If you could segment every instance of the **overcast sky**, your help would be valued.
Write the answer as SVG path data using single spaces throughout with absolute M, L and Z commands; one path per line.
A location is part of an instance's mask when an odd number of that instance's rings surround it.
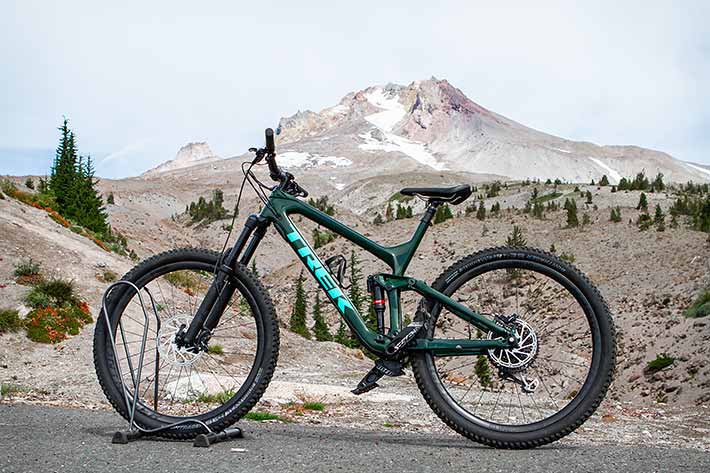
M 318 109 L 335 104 L 346 93 L 384 82 L 408 83 L 433 76 L 447 79 L 477 103 L 533 128 L 567 138 L 605 144 L 633 144 L 665 151 L 680 159 L 710 164 L 710 1 L 494 2 L 506 6 L 490 6 L 493 2 L 375 1 L 340 2 L 142 1 L 0 1 L 0 174 L 45 173 L 58 139 L 57 127 L 66 114 L 77 134 L 80 152 L 100 158 L 99 174 L 108 177 L 134 175 L 170 158 L 187 141 L 207 141 L 220 156 L 234 156 L 263 141 L 263 129 L 300 109 Z

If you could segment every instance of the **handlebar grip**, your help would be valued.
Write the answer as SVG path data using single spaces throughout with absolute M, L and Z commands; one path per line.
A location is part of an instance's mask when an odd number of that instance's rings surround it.
M 265 133 L 266 149 L 269 154 L 273 154 L 275 152 L 274 133 L 273 129 L 269 128 L 268 127 L 265 131 Z

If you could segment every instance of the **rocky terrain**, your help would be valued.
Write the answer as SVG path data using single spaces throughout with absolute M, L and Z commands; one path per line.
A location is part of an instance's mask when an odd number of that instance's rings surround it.
M 213 161 L 220 158 L 214 153 L 206 142 L 199 142 L 195 143 L 189 143 L 180 148 L 174 159 L 165 162 L 154 168 L 143 173 L 143 177 L 147 178 L 158 175 L 164 172 L 189 167 L 198 164 L 202 164 Z

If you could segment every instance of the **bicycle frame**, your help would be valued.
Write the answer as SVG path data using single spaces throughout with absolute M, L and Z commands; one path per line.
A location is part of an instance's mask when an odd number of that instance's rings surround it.
M 253 254 L 268 224 L 273 224 L 277 231 L 297 254 L 302 262 L 362 344 L 369 350 L 379 355 L 384 354 L 386 345 L 400 329 L 401 312 L 400 295 L 402 291 L 412 290 L 447 308 L 454 314 L 472 324 L 485 333 L 492 332 L 497 339 L 438 339 L 418 338 L 407 350 L 425 350 L 439 356 L 448 356 L 481 354 L 490 349 L 507 348 L 515 345 L 515 334 L 427 285 L 422 281 L 404 275 L 431 222 L 433 212 L 427 212 L 409 241 L 390 247 L 382 246 L 310 205 L 276 188 L 272 193 L 258 218 L 267 224 L 260 227 L 261 231 L 254 236 L 241 261 L 245 265 Z M 389 330 L 385 337 L 369 329 L 360 314 L 290 218 L 290 214 L 298 214 L 334 232 L 378 258 L 391 268 L 392 273 L 373 275 L 385 289 L 389 305 Z

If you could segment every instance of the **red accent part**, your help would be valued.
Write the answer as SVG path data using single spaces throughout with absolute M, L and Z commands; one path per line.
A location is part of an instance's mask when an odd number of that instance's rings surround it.
M 373 305 L 383 305 L 385 304 L 385 300 L 383 299 L 376 299 L 374 300 L 373 301 Z

